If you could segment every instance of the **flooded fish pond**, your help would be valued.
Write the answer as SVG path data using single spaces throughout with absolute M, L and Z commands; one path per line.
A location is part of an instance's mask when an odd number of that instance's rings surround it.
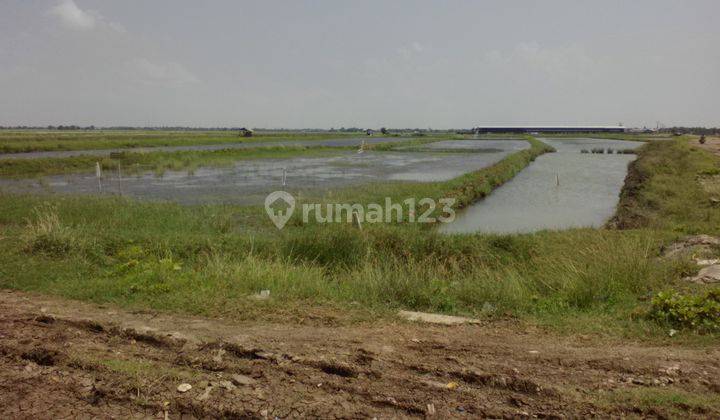
M 469 207 L 459 214 L 454 222 L 441 226 L 440 231 L 444 233 L 468 233 L 481 232 L 502 234 L 579 227 L 600 227 L 613 215 L 626 174 L 628 165 L 636 156 L 627 152 L 643 145 L 638 142 L 583 138 L 553 139 L 543 138 L 542 141 L 554 147 L 558 152 L 543 154 L 509 182 L 497 189 L 485 199 Z
M 329 157 L 301 157 L 293 158 L 240 160 L 227 167 L 203 167 L 190 171 L 167 171 L 160 175 L 150 172 L 132 176 L 119 176 L 111 171 L 104 173 L 102 179 L 97 179 L 94 173 L 87 173 L 47 176 L 36 179 L 0 179 L 0 190 L 11 192 L 80 194 L 117 194 L 145 200 L 164 200 L 188 204 L 216 203 L 261 204 L 268 193 L 281 189 L 295 194 L 300 193 L 307 196 L 320 195 L 325 191 L 367 183 L 401 181 L 426 182 L 445 181 L 469 172 L 478 170 L 498 162 L 522 145 L 508 142 L 480 148 L 469 153 L 435 152 L 420 151 L 416 152 L 341 152 Z M 484 141 L 467 140 L 473 145 Z

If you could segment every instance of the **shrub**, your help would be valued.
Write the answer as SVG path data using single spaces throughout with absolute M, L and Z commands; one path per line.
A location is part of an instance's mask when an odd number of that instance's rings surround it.
M 115 287 L 120 287 L 126 296 L 137 294 L 144 296 L 154 296 L 169 293 L 172 289 L 173 284 L 181 283 L 187 277 L 187 273 L 182 271 L 182 264 L 174 259 L 170 254 L 161 258 L 155 256 L 145 257 L 143 250 L 138 247 L 131 247 L 123 257 L 126 261 L 117 265 L 109 272 L 115 279 Z
M 30 253 L 39 253 L 57 257 L 66 255 L 77 248 L 78 242 L 76 235 L 70 227 L 62 225 L 59 217 L 54 207 L 48 205 L 44 205 L 33 209 L 34 219 L 26 219 L 26 226 L 21 238 L 24 251 Z
M 720 332 L 720 288 L 716 288 L 701 295 L 682 295 L 676 292 L 660 292 L 653 299 L 649 316 L 656 321 L 667 323 L 677 328 L 684 328 L 696 330 L 700 332 Z

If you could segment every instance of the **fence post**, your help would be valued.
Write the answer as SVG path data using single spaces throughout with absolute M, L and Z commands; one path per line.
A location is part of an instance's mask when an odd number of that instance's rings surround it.
M 101 181 L 102 173 L 101 167 L 99 162 L 96 162 L 96 177 L 98 181 L 98 185 L 99 193 L 102 193 L 102 185 Z
M 119 195 L 123 196 L 122 195 L 122 191 L 121 184 L 122 179 L 121 174 L 121 165 L 119 162 L 117 167 L 118 177 L 118 187 Z

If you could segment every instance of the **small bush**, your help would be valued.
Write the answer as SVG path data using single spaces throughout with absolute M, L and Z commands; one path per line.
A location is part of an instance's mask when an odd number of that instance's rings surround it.
M 677 328 L 683 328 L 692 329 L 701 332 L 720 332 L 720 288 L 716 288 L 701 295 L 682 295 L 676 292 L 660 292 L 653 299 L 649 316 L 656 321 L 667 323 Z
M 59 217 L 54 207 L 46 205 L 33 209 L 34 219 L 26 219 L 26 226 L 21 238 L 24 251 L 30 253 L 39 253 L 57 257 L 66 255 L 77 248 L 78 242 L 77 237 L 70 227 L 65 226 L 61 224 Z
M 182 271 L 182 264 L 174 259 L 169 255 L 163 258 L 152 257 L 140 260 L 135 259 L 131 259 L 114 267 L 111 273 L 116 279 L 116 286 L 122 287 L 125 294 L 130 295 L 136 294 L 154 296 L 169 293 L 172 289 L 173 284 L 180 282 L 187 277 L 186 273 Z

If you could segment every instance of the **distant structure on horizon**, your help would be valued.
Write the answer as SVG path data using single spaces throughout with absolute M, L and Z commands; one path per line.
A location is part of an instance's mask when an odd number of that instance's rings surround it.
M 478 126 L 468 131 L 475 134 L 483 133 L 569 133 L 592 132 L 603 132 L 618 133 L 625 132 L 626 128 L 622 125 L 602 126 L 562 126 L 559 125 L 555 126 Z

